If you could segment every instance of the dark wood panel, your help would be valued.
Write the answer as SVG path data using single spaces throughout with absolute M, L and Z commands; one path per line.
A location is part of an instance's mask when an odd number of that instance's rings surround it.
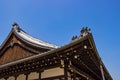
M 2 55 L 1 59 L 0 57 L 0 65 L 3 64 L 14 61 L 20 59 L 27 57 L 32 55 L 33 54 L 25 50 L 21 47 L 17 45 L 13 45 L 15 46 L 11 47 L 8 49 L 3 53 L 5 55 Z

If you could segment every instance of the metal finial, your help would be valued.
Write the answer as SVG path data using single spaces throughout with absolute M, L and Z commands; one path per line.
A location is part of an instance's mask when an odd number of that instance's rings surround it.
M 19 26 L 15 21 L 12 26 L 13 26 L 13 29 L 17 30 L 19 33 L 20 29 Z
M 84 36 L 90 33 L 90 28 L 86 27 L 84 29 L 84 26 L 81 30 L 81 36 Z
M 72 37 L 72 40 L 74 40 L 78 38 L 76 34 L 75 36 Z
M 16 27 L 18 27 L 18 25 L 15 21 L 12 26 L 15 28 Z

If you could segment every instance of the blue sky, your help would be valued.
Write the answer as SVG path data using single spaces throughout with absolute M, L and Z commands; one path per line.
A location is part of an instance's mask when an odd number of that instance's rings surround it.
M 80 33 L 80 29 L 85 26 L 86 26 L 90 27 L 97 47 L 99 54 L 101 57 L 105 65 L 109 71 L 114 80 L 120 80 L 120 31 L 120 1 L 118 0 L 0 0 L 0 45 L 3 42 L 9 33 L 11 29 L 14 22 L 17 22 L 21 28 L 31 35 L 42 40 L 47 41 L 49 42 L 60 46 L 70 42 L 73 35 L 79 35 Z

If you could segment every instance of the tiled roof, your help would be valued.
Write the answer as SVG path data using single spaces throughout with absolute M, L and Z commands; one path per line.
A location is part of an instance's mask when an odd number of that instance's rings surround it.
M 29 35 L 24 31 L 20 28 L 19 27 L 17 24 L 15 25 L 13 25 L 13 30 L 17 35 L 18 37 L 26 41 L 26 42 L 36 46 L 39 46 L 49 48 L 54 48 L 52 49 L 57 48 L 59 47 L 53 44 L 51 44 L 47 42 L 41 40 L 33 37 Z

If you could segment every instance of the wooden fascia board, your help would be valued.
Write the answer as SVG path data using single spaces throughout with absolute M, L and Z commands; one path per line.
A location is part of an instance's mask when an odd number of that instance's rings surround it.
M 96 47 L 95 42 L 93 38 L 92 34 L 90 34 L 89 38 L 91 46 L 93 47 L 93 51 L 94 50 L 97 57 L 100 63 L 101 64 L 102 64 L 102 65 L 107 73 L 107 76 L 108 74 L 111 79 L 112 80 L 112 78 L 105 66 L 102 60 L 101 59 L 100 55 L 99 55 Z M 100 66 L 100 65 L 99 65 L 99 66 Z
M 2 44 L 0 48 L 0 55 L 2 55 L 1 51 L 2 49 L 10 38 L 13 33 L 13 29 L 12 29 L 7 37 Z

